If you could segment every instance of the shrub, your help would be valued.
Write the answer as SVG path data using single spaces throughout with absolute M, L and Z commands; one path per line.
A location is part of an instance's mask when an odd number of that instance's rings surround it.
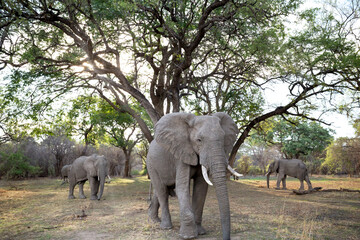
M 147 173 L 147 168 L 143 168 L 140 172 L 139 174 L 142 176 L 143 176 L 147 175 L 148 171 Z
M 40 172 L 40 168 L 30 165 L 27 158 L 25 158 L 24 154 L 23 154 L 19 152 L 14 152 L 16 153 L 5 154 L 7 153 L 1 153 L 1 157 L 0 170 L 1 175 L 6 177 L 6 179 L 20 179 L 29 177 L 33 177 L 37 176 Z
M 250 165 L 250 167 L 248 173 L 250 175 L 262 175 L 263 173 L 260 167 L 258 166 Z
M 137 170 L 132 170 L 131 173 L 132 177 L 133 176 L 139 175 L 139 171 Z

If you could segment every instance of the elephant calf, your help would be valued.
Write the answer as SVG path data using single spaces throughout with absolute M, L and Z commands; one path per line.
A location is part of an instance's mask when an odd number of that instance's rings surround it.
M 76 159 L 73 163 L 68 177 L 69 179 L 69 199 L 73 199 L 75 198 L 73 194 L 74 188 L 76 184 L 79 184 L 79 198 L 86 198 L 83 191 L 83 185 L 88 179 L 91 187 L 91 200 L 100 200 L 104 189 L 105 179 L 108 174 L 108 163 L 104 156 L 94 154 L 90 156 L 82 156 Z M 99 187 L 100 189 L 99 195 L 98 195 Z
M 62 185 L 63 184 L 67 181 L 68 181 L 68 178 L 70 171 L 72 165 L 64 165 L 61 170 L 61 176 L 63 180 L 63 181 Z
M 267 176 L 267 186 L 269 189 L 269 180 L 270 174 L 275 172 L 279 174 L 278 175 L 276 189 L 280 189 L 280 181 L 282 181 L 283 189 L 286 189 L 286 179 L 287 175 L 293 177 L 298 178 L 300 181 L 300 186 L 299 190 L 304 190 L 304 186 L 303 182 L 304 180 L 306 181 L 308 185 L 308 189 L 311 190 L 312 186 L 308 176 L 308 172 L 306 166 L 301 160 L 295 159 L 279 159 L 281 160 L 276 160 L 272 162 L 269 166 L 268 172 L 267 172 L 265 176 Z

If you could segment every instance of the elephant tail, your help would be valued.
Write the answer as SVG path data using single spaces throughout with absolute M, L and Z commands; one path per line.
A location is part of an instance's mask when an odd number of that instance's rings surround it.
M 149 202 L 151 202 L 152 198 L 152 184 L 150 180 L 149 191 L 148 203 Z

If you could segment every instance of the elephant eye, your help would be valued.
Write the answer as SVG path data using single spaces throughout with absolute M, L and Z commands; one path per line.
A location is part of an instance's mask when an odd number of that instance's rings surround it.
M 199 138 L 198 137 L 197 142 L 201 143 L 199 142 L 201 142 L 203 141 Z

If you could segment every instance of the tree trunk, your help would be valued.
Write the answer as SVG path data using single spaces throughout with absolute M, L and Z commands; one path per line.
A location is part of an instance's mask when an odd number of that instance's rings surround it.
M 125 156 L 125 161 L 124 176 L 125 178 L 129 178 L 133 177 L 131 175 L 131 169 L 130 158 L 130 154 L 127 154 L 124 150 Z

